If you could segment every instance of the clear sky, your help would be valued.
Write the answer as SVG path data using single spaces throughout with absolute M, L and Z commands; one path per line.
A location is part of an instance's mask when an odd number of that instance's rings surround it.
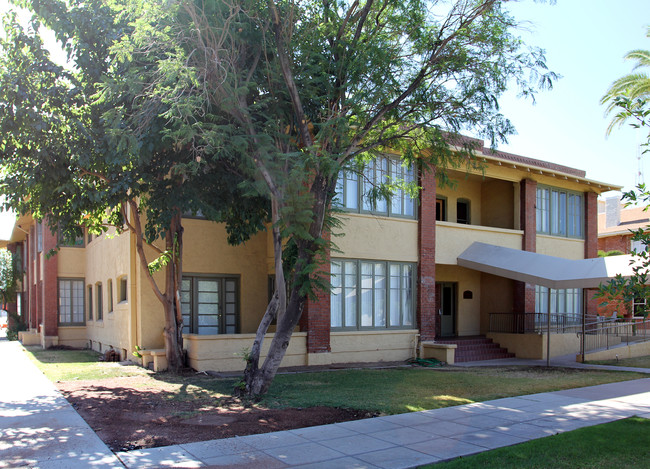
M 628 127 L 617 129 L 607 138 L 605 132 L 609 121 L 604 115 L 604 107 L 599 104 L 600 99 L 614 80 L 632 71 L 632 63 L 622 59 L 627 52 L 634 49 L 650 49 L 650 38 L 646 37 L 647 27 L 650 23 L 650 0 L 557 0 L 554 4 L 522 0 L 508 3 L 508 7 L 519 21 L 525 22 L 521 35 L 528 44 L 544 47 L 549 68 L 563 76 L 551 90 L 539 94 L 535 105 L 510 93 L 501 100 L 501 110 L 515 124 L 518 134 L 510 137 L 508 145 L 500 145 L 499 149 L 521 155 L 554 162 L 586 170 L 588 178 L 632 189 L 637 182 L 638 163 L 637 156 L 642 134 Z M 650 183 L 650 154 L 641 159 L 641 168 L 646 182 Z M 7 223 L 0 216 L 0 237 Z M 7 0 L 0 0 L 0 13 L 6 9 Z
M 614 80 L 632 71 L 633 62 L 624 60 L 623 56 L 632 49 L 650 49 L 650 38 L 646 37 L 647 27 L 650 23 L 650 0 L 558 0 L 554 5 L 525 0 L 520 2 L 510 2 L 508 7 L 518 20 L 529 22 L 521 35 L 527 43 L 545 48 L 548 67 L 563 76 L 551 90 L 539 94 L 535 105 L 510 93 L 501 101 L 502 111 L 515 124 L 518 134 L 509 138 L 509 145 L 499 145 L 500 150 L 563 164 L 585 170 L 588 178 L 622 186 L 626 189 L 634 188 L 638 171 L 637 156 L 642 133 L 626 126 L 616 130 L 607 138 L 605 132 L 610 119 L 604 117 L 604 107 L 599 104 L 600 99 Z M 645 182 L 650 183 L 650 153 L 641 160 Z

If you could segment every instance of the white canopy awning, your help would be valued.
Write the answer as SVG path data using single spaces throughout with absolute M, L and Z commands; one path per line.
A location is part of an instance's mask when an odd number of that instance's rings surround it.
M 624 277 L 628 277 L 633 274 L 632 265 L 633 257 L 629 255 L 615 256 L 577 260 L 573 260 L 497 246 L 478 242 L 474 242 L 471 246 L 464 251 L 457 259 L 458 265 L 490 274 L 556 289 L 577 288 L 594 288 L 620 274 Z

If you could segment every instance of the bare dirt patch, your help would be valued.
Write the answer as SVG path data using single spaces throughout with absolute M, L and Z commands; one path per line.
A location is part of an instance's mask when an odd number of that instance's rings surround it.
M 233 397 L 216 398 L 207 396 L 179 399 L 178 388 L 164 383 L 154 382 L 148 376 L 135 376 L 91 381 L 69 381 L 56 384 L 67 399 L 106 444 L 114 451 L 124 451 L 142 448 L 147 448 L 293 429 L 372 417 L 371 413 L 346 409 L 327 407 L 272 409 L 246 404 Z

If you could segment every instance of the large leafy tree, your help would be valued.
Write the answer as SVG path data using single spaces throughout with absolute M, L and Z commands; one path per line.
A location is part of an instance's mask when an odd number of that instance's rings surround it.
M 498 98 L 508 85 L 517 85 L 525 96 L 551 83 L 555 75 L 546 71 L 542 51 L 527 48 L 515 34 L 515 22 L 499 0 L 318 0 L 181 0 L 167 3 L 160 19 L 138 13 L 143 1 L 134 1 L 133 17 L 134 32 L 112 47 L 116 57 L 129 64 L 136 57 L 153 53 L 161 59 L 145 70 L 129 67 L 130 81 L 146 72 L 148 80 L 131 112 L 140 123 L 156 117 L 150 106 L 164 103 L 167 121 L 166 135 L 180 146 L 217 160 L 236 153 L 240 170 L 255 180 L 251 188 L 271 198 L 275 259 L 276 291 L 260 324 L 245 370 L 245 392 L 254 396 L 266 392 L 280 364 L 310 292 L 326 281 L 318 273 L 319 261 L 328 247 L 328 230 L 339 171 L 356 171 L 383 152 L 401 156 L 404 165 L 415 165 L 444 179 L 446 166 L 471 163 L 471 144 L 453 136 L 462 130 L 497 142 L 513 130 L 509 121 L 499 113 Z M 278 323 L 266 360 L 260 365 L 260 351 L 264 334 L 275 317 Z M 380 184 L 372 196 L 380 197 L 404 184 L 404 180 Z M 120 92 L 111 84 L 104 89 L 107 96 Z M 155 27 L 163 22 L 169 29 Z
M 139 80 L 123 81 L 131 65 L 144 70 L 160 58 L 147 55 L 117 66 L 108 46 L 134 31 L 129 18 L 122 16 L 126 3 L 118 1 L 67 2 L 58 0 L 21 0 L 14 2 L 30 9 L 34 15 L 29 29 L 25 29 L 12 14 L 5 18 L 6 39 L 0 44 L 0 154 L 2 166 L 0 188 L 11 207 L 20 212 L 31 212 L 36 219 L 46 221 L 52 230 L 59 229 L 63 239 L 79 235 L 84 226 L 97 234 L 113 225 L 118 231 L 129 230 L 135 234 L 138 257 L 155 294 L 163 305 L 165 321 L 164 335 L 168 361 L 173 370 L 182 366 L 182 319 L 179 294 L 182 271 L 182 213 L 201 211 L 207 218 L 226 222 L 233 242 L 245 239 L 263 226 L 266 211 L 264 199 L 242 197 L 237 177 L 226 177 L 238 169 L 226 157 L 209 165 L 187 147 L 163 136 L 166 107 L 149 104 L 154 117 L 143 123 L 130 119 L 133 96 L 141 93 L 147 77 L 143 72 Z M 39 33 L 42 24 L 47 25 L 67 50 L 69 63 L 63 66 L 52 61 Z M 106 82 L 123 90 L 108 97 L 101 93 Z M 162 278 L 155 280 L 156 270 L 162 270 Z M 164 239 L 164 248 L 154 241 Z M 147 255 L 147 244 L 155 253 Z

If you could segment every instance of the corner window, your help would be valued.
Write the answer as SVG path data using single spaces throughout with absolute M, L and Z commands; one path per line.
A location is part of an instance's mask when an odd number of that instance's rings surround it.
M 239 316 L 239 279 L 234 277 L 218 277 L 184 276 L 182 280 L 181 293 L 181 306 L 183 318 L 183 332 L 208 335 L 215 334 L 232 334 L 237 333 Z
M 60 278 L 58 281 L 58 319 L 59 325 L 84 325 L 84 279 L 64 279 Z
M 536 199 L 536 224 L 538 233 L 549 234 L 555 236 L 579 238 L 583 238 L 583 227 L 584 223 L 583 206 L 583 194 L 543 186 L 537 188 Z
M 332 283 L 331 302 L 331 328 L 375 329 L 412 327 L 414 323 L 415 298 L 413 285 L 414 265 L 409 263 L 396 263 L 380 261 L 340 260 L 333 260 L 331 264 Z
M 470 224 L 470 201 L 466 199 L 457 199 L 457 223 L 462 224 Z
M 349 171 L 343 171 L 339 174 L 334 201 L 344 208 L 354 212 L 371 213 L 389 216 L 395 216 L 411 218 L 415 218 L 415 202 L 404 188 L 396 188 L 389 197 L 372 197 L 374 190 L 383 184 L 392 181 L 399 184 L 409 185 L 415 181 L 415 175 L 412 167 L 403 166 L 400 160 L 380 156 L 366 163 L 362 175 Z

